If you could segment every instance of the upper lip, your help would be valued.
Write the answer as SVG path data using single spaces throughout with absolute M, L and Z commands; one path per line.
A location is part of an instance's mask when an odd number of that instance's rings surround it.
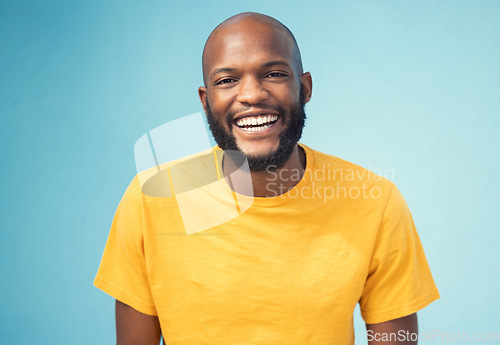
M 280 114 L 275 111 L 269 110 L 251 110 L 253 111 L 248 111 L 240 113 L 239 113 L 233 117 L 233 121 L 237 121 L 240 119 L 253 116 L 266 115 L 273 115 L 280 116 Z

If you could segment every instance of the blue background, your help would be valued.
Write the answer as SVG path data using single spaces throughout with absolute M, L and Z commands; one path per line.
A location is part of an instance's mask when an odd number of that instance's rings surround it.
M 500 1 L 274 1 L 255 1 L 242 5 L 234 1 L 201 2 L 133 1 L 44 1 L 0 1 L 0 102 L 2 155 L 1 230 L 0 340 L 5 344 L 22 344 L 34 341 L 41 344 L 114 344 L 114 299 L 92 286 L 116 206 L 135 172 L 133 144 L 145 132 L 176 118 L 201 111 L 196 88 L 201 85 L 201 51 L 208 34 L 222 20 L 240 11 L 259 11 L 278 18 L 293 31 L 301 47 L 305 69 L 313 73 L 313 100 L 307 105 L 308 121 L 302 143 L 375 170 L 389 171 L 410 206 L 442 298 L 419 313 L 421 332 L 467 333 L 500 331 L 499 227 L 500 33 Z M 364 325 L 357 310 L 355 318 L 357 343 L 365 344 Z M 446 338 L 436 337 L 432 343 L 446 343 Z

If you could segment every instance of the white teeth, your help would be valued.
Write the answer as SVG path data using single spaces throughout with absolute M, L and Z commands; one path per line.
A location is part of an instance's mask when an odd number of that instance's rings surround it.
M 256 132 L 264 130 L 272 126 L 268 125 L 262 125 L 264 126 L 252 127 L 248 128 L 247 130 L 254 132 Z
M 236 120 L 236 124 L 241 127 L 246 126 L 254 126 L 258 125 L 260 126 L 259 127 L 255 127 L 245 128 L 248 130 L 252 131 L 257 131 L 270 127 L 270 125 L 266 125 L 267 123 L 276 121 L 279 117 L 276 115 L 271 115 L 267 116 L 257 115 L 259 116 L 247 117 L 242 119 Z M 263 127 L 259 125 L 265 125 Z M 256 130 L 253 130 L 253 128 L 256 128 Z

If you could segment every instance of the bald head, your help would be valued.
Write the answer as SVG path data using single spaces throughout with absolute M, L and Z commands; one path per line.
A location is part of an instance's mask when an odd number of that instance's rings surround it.
M 303 70 L 300 52 L 298 45 L 291 31 L 287 27 L 277 20 L 269 16 L 258 13 L 250 12 L 245 12 L 233 16 L 227 19 L 216 27 L 209 36 L 204 47 L 202 59 L 203 77 L 205 85 L 207 85 L 207 76 L 213 66 L 218 61 L 214 61 L 214 52 L 230 43 L 233 38 L 237 35 L 247 35 L 252 36 L 255 40 L 262 39 L 269 39 L 272 35 L 274 40 L 279 42 L 280 45 L 285 45 L 289 51 L 294 64 L 294 68 L 298 77 L 302 74 Z

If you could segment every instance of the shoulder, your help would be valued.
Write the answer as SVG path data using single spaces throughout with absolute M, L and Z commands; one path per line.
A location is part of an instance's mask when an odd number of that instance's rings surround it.
M 375 172 L 351 162 L 336 156 L 315 150 L 305 145 L 301 144 L 306 153 L 306 157 L 312 161 L 307 165 L 311 170 L 311 177 L 315 180 L 322 180 L 333 181 L 353 185 L 364 185 L 368 187 L 377 187 L 383 189 L 386 193 L 390 194 L 395 187 L 394 183 L 384 176 L 388 171 Z

